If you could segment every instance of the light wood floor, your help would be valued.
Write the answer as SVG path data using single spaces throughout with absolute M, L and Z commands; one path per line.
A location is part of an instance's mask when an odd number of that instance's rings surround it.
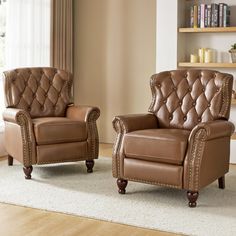
M 126 235 L 135 236 L 172 236 L 178 234 L 174 234 L 151 230 L 119 224 L 85 218 L 58 213 L 50 212 L 23 207 L 0 203 L 0 235 L 3 236 L 64 236 L 128 236 Z M 112 153 L 112 144 L 100 144 L 100 156 L 110 157 Z

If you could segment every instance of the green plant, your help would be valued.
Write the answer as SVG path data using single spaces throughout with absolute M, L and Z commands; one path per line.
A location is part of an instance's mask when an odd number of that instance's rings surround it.
M 231 50 L 236 50 L 236 44 L 235 42 L 232 46 L 231 44 Z

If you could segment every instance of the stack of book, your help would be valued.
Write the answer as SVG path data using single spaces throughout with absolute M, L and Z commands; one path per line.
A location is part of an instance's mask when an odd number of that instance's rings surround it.
M 190 11 L 190 27 L 195 28 L 218 27 L 229 27 L 230 25 L 230 8 L 227 4 L 223 3 L 219 3 L 219 4 L 214 3 L 212 4 L 203 4 L 191 6 Z

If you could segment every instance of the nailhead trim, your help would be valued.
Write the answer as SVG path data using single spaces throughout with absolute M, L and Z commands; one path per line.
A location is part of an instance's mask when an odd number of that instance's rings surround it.
M 196 133 L 193 138 L 193 142 L 192 147 L 191 154 L 188 161 L 189 165 L 188 166 L 188 189 L 192 191 L 198 191 L 199 187 L 199 178 L 200 166 L 201 160 L 205 145 L 205 141 L 207 136 L 207 133 L 205 129 L 199 129 Z

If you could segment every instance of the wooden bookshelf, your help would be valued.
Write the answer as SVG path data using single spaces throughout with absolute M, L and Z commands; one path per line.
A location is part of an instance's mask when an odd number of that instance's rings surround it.
M 231 105 L 236 105 L 236 99 L 233 99 L 232 97 L 231 101 Z
M 236 63 L 197 63 L 183 62 L 179 62 L 178 65 L 180 67 L 192 67 L 197 68 L 195 67 L 204 68 L 236 68 Z
M 231 139 L 236 140 L 236 133 L 233 133 L 231 137 Z
M 207 28 L 179 28 L 179 32 L 182 33 L 215 33 L 213 32 L 218 33 L 225 33 L 236 32 L 236 27 L 211 27 Z

